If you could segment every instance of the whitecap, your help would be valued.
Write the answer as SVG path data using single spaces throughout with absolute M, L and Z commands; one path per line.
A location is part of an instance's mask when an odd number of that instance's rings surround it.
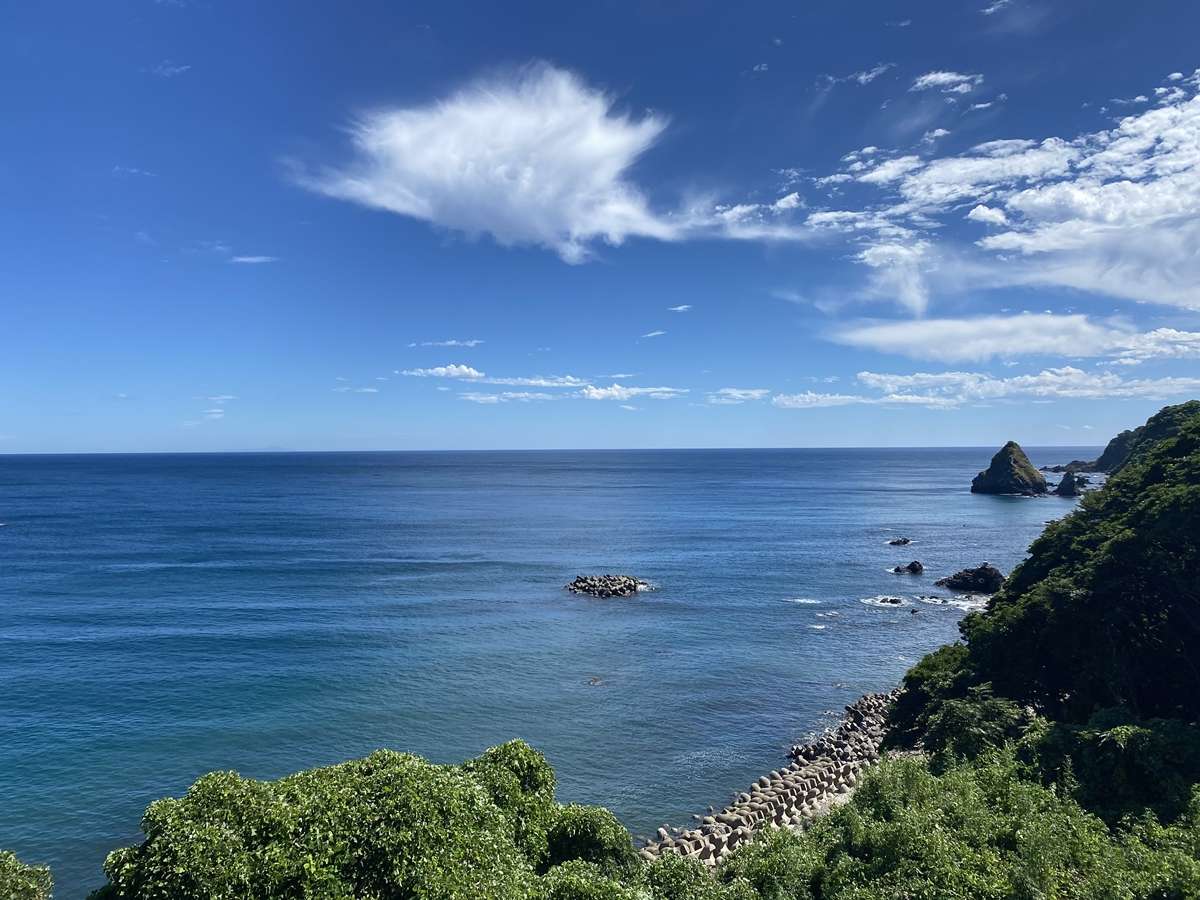
M 823 624 L 812 624 L 808 627 L 813 630 L 824 630 L 828 627 Z
M 819 605 L 822 601 L 809 598 L 785 598 L 784 602 L 806 605 Z

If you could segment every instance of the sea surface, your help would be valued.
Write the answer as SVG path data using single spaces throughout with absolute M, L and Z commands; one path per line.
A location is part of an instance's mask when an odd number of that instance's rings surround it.
M 783 761 L 789 745 L 834 722 L 842 706 L 866 691 L 888 690 L 921 654 L 955 637 L 963 606 L 919 601 L 938 577 L 985 560 L 1011 569 L 1048 520 L 1067 513 L 1073 500 L 971 496 L 968 483 L 994 451 L 981 449 L 517 452 L 0 456 L 0 847 L 54 868 L 58 899 L 75 900 L 104 882 L 100 866 L 107 851 L 138 841 L 140 813 L 155 798 L 183 793 L 197 775 L 219 768 L 265 779 L 391 747 L 454 763 L 518 735 L 542 750 L 557 769 L 560 800 L 607 804 L 637 835 L 719 804 Z M 658 587 L 632 600 L 594 600 L 561 589 L 579 572 L 635 573 Z M 1031 450 L 1037 465 L 1096 455 L 1096 447 Z M 893 575 L 890 566 L 923 560 L 925 576 Z M 884 593 L 907 598 L 898 608 L 871 602 Z M 901 534 L 915 541 L 906 548 L 886 545 Z

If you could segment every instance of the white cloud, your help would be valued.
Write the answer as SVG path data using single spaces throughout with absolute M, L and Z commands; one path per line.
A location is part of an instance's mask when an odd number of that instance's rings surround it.
M 842 344 L 915 358 L 948 362 L 981 362 L 992 358 L 1028 355 L 1052 355 L 1068 357 L 1092 357 L 1110 355 L 1129 347 L 1142 336 L 1134 334 L 1131 328 L 1097 324 L 1080 315 L 1025 314 L 1013 316 L 985 316 L 957 319 L 925 319 L 853 326 L 834 333 L 833 339 Z
M 655 330 L 644 334 L 640 336 L 643 338 L 653 338 L 665 335 L 667 332 L 663 330 Z
M 791 210 L 803 207 L 805 202 L 796 191 L 778 198 L 772 205 L 773 209 L 781 211 Z
M 616 110 L 613 98 L 566 71 L 541 62 L 505 76 L 479 81 L 444 99 L 421 106 L 376 111 L 361 116 L 349 129 L 356 153 L 352 162 L 314 172 L 290 163 L 296 183 L 328 196 L 403 215 L 471 236 L 487 234 L 504 246 L 540 246 L 554 250 L 568 263 L 587 261 L 599 241 L 615 246 L 634 236 L 670 241 L 702 237 L 765 241 L 805 239 L 808 233 L 779 218 L 789 208 L 753 203 L 714 206 L 708 200 L 667 212 L 654 211 L 628 171 L 657 142 L 667 125 L 665 117 L 650 112 L 636 117 Z
M 246 256 L 234 256 L 229 259 L 229 262 L 235 264 L 252 264 L 250 265 L 272 263 L 278 261 L 278 257 L 262 255 L 248 255 Z
M 586 85 L 575 74 L 540 64 L 510 77 L 478 82 L 443 100 L 423 106 L 379 111 L 361 117 L 352 130 L 358 159 L 346 167 L 299 175 L 301 183 L 324 194 L 408 216 L 472 235 L 488 233 L 503 245 L 537 245 L 551 248 L 570 263 L 584 261 L 594 240 L 619 244 L 632 235 L 672 240 L 679 229 L 653 213 L 639 190 L 627 178 L 627 169 L 659 139 L 667 121 L 654 113 L 637 118 L 615 112 L 613 98 Z
M 857 404 L 867 402 L 866 398 L 852 395 L 821 393 L 807 391 L 802 393 L 792 394 L 778 394 L 772 397 L 772 404 L 778 408 L 797 409 L 839 406 Z
M 881 242 L 867 245 L 857 256 L 858 260 L 872 269 L 871 288 L 876 295 L 893 297 L 918 316 L 928 307 L 929 293 L 925 272 L 927 265 L 930 245 L 927 241 L 918 240 L 906 243 L 892 242 Z
M 668 311 L 679 313 L 684 313 L 692 310 L 692 305 L 688 304 L 683 304 L 671 307 L 667 307 Z
M 580 391 L 579 396 L 591 400 L 611 400 L 626 401 L 642 396 L 654 399 L 673 399 L 688 393 L 688 390 L 668 387 L 637 387 L 614 384 L 608 387 L 586 386 Z
M 482 379 L 484 383 L 499 385 L 549 388 L 566 387 L 579 387 L 589 384 L 588 380 L 570 375 L 563 375 L 559 376 L 505 377 L 491 377 Z
M 449 378 L 467 380 L 476 380 L 485 378 L 485 374 L 468 365 L 458 364 L 452 364 L 428 368 L 419 368 L 395 371 L 395 374 L 416 377 L 426 377 Z
M 1009 6 L 1014 0 L 994 0 L 989 5 L 980 10 L 983 15 L 991 16 Z
M 885 195 L 882 202 L 868 202 L 860 209 L 813 212 L 804 223 L 815 231 L 836 228 L 867 247 L 913 244 L 914 235 L 935 235 L 946 217 L 963 215 L 994 228 L 976 242 L 983 255 L 965 246 L 947 254 L 944 237 L 921 255 L 943 265 L 910 267 L 905 276 L 890 279 L 904 304 L 917 311 L 925 307 L 913 300 L 929 294 L 931 277 L 960 290 L 967 283 L 989 287 L 1012 285 L 1075 289 L 1091 294 L 1200 309 L 1200 179 L 1200 71 L 1161 89 L 1155 106 L 1119 120 L 1112 128 L 1065 138 L 992 140 L 963 153 L 931 159 L 903 155 L 872 166 L 855 157 L 841 174 L 878 187 Z M 931 88 L 955 85 L 958 73 L 934 73 L 917 79 Z M 859 260 L 874 269 L 877 256 L 860 249 Z M 873 286 L 885 287 L 874 272 Z
M 555 395 L 538 392 L 504 392 L 494 393 L 472 392 L 462 392 L 457 396 L 461 399 L 480 404 L 492 405 L 501 403 L 516 402 L 529 402 L 551 400 L 555 399 Z
M 620 408 L 625 410 L 632 411 L 638 411 L 638 407 L 628 404 L 620 404 Z
M 848 76 L 848 80 L 852 80 L 861 85 L 866 85 L 873 81 L 895 66 L 895 63 L 881 63 L 869 69 L 856 72 Z
M 753 71 L 756 73 L 762 73 L 767 72 L 769 67 L 767 63 L 763 62 L 753 66 Z
M 479 339 L 470 339 L 466 340 L 452 339 L 447 340 L 411 342 L 407 346 L 411 348 L 421 347 L 454 348 L 452 347 L 467 348 L 474 348 L 481 345 L 486 342 Z
M 968 213 L 966 219 L 990 225 L 1000 226 L 1004 226 L 1008 225 L 1008 218 L 1004 210 L 980 204 L 973 207 Z
M 965 74 L 952 71 L 936 70 L 925 73 L 915 79 L 910 89 L 914 91 L 935 90 L 945 93 L 967 93 L 972 91 L 984 81 L 983 76 L 979 74 Z
M 925 132 L 922 138 L 923 143 L 931 144 L 943 137 L 949 136 L 951 132 L 944 128 L 936 128 Z
M 861 372 L 857 380 L 866 387 L 885 392 L 924 390 L 955 404 L 973 401 L 1012 398 L 1067 399 L 1089 399 L 1094 400 L 1135 397 L 1159 399 L 1200 390 L 1200 378 L 1125 379 L 1112 372 L 1087 372 L 1071 366 L 1046 369 L 1036 374 L 1001 378 L 977 372 L 916 373 L 909 375 L 895 375 Z
M 708 403 L 716 405 L 738 405 L 750 401 L 762 400 L 771 392 L 767 389 L 756 389 L 733 388 L 725 387 L 709 393 L 707 399 Z

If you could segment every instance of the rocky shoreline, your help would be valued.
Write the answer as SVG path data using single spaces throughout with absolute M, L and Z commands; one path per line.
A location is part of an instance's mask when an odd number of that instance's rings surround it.
M 660 828 L 655 838 L 644 845 L 638 853 L 648 861 L 669 853 L 696 859 L 713 867 L 736 847 L 752 839 L 760 830 L 772 827 L 799 828 L 837 804 L 848 799 L 863 770 L 880 759 L 887 711 L 899 694 L 899 689 L 885 694 L 868 694 L 846 707 L 846 713 L 839 725 L 808 743 L 791 748 L 792 764 L 760 777 L 748 791 L 738 794 L 729 806 L 717 813 L 711 807 L 707 816 L 696 816 L 700 825 L 689 829 Z

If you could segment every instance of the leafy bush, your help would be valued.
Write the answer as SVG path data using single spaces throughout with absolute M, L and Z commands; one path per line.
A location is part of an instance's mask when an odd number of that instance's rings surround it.
M 364 759 L 307 771 L 273 782 L 259 782 L 226 772 L 202 776 L 181 799 L 160 800 L 149 807 L 142 822 L 145 843 L 111 853 L 105 864 L 110 897 L 137 899 L 300 897 L 492 898 L 503 900 L 536 896 L 531 865 L 514 843 L 512 823 L 477 782 L 461 768 L 433 765 L 414 756 L 381 750 Z
M 634 850 L 630 834 L 610 811 L 601 807 L 570 805 L 562 807 L 549 831 L 547 865 L 553 867 L 569 860 L 580 860 L 595 864 L 605 875 L 620 878 L 637 872 L 642 863 Z
M 888 713 L 888 744 L 893 745 L 914 743 L 924 737 L 929 725 L 929 719 L 945 700 L 965 697 L 974 674 L 968 669 L 969 651 L 961 642 L 943 646 L 925 656 L 905 674 L 903 681 L 903 691 Z
M 1111 822 L 1149 810 L 1165 821 L 1181 816 L 1189 805 L 1193 785 L 1200 781 L 1200 726 L 1175 720 L 1135 720 L 1125 709 L 1100 710 L 1084 727 L 1055 722 L 1026 736 L 1021 745 L 1022 755 L 1030 761 L 1044 781 L 1070 782 L 1074 796 L 1085 807 Z
M 542 879 L 545 892 L 545 900 L 644 900 L 645 894 L 627 886 L 605 874 L 604 870 L 595 863 L 579 860 L 570 860 L 550 869 Z
M 1115 835 L 1099 820 L 1053 790 L 1023 779 L 1013 754 L 1004 752 L 952 767 L 937 777 L 919 759 L 883 762 L 864 779 L 850 803 L 835 810 L 803 834 L 774 830 L 733 854 L 717 873 L 722 883 L 749 885 L 762 900 L 904 900 L 908 898 L 1110 898 L 1192 897 L 1200 895 L 1200 796 L 1194 802 L 1195 818 L 1166 828 L 1149 819 Z
M 998 749 L 1021 737 L 1034 718 L 1013 701 L 993 696 L 990 683 L 970 688 L 965 699 L 946 699 L 931 710 L 924 739 L 925 749 L 941 762 L 948 758 L 974 758 L 990 750 Z
M 522 741 L 512 741 L 489 749 L 476 759 L 464 764 L 463 770 L 483 786 L 493 801 L 508 817 L 512 825 L 514 841 L 533 866 L 539 865 L 547 853 L 547 833 L 558 812 L 555 797 L 556 780 L 553 769 L 540 753 Z
M 0 850 L 0 898 L 7 900 L 49 900 L 52 889 L 52 878 L 48 868 L 23 864 L 12 852 Z

